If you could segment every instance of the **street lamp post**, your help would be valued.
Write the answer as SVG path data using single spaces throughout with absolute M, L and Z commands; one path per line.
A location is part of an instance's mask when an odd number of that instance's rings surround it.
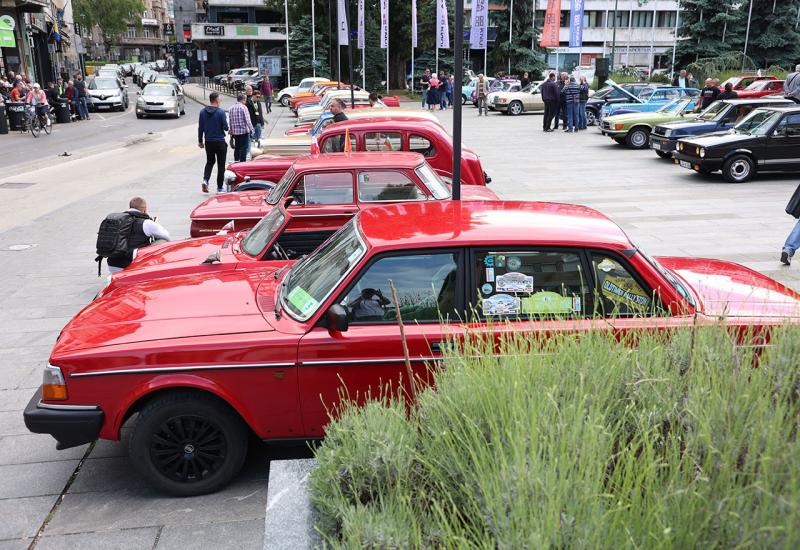
M 751 0 L 749 8 L 748 19 L 747 23 L 745 40 L 744 44 L 742 60 L 742 71 L 745 67 L 745 61 L 747 54 L 747 50 L 748 46 L 750 29 L 751 23 L 753 4 L 753 0 Z
M 454 101 L 453 108 L 453 145 L 452 200 L 461 201 L 461 149 L 462 127 L 462 101 Z M 464 7 L 463 0 L 455 0 L 455 17 L 454 70 L 455 74 L 453 96 L 458 99 L 462 96 L 463 62 L 463 29 Z
M 618 6 L 619 0 L 615 0 L 613 20 L 614 21 L 612 35 L 612 48 L 611 53 L 610 68 L 613 73 L 615 62 L 616 37 L 618 14 Z
M 354 76 L 353 67 L 352 44 L 352 38 L 350 35 L 350 21 L 349 17 L 350 7 L 350 0 L 345 0 L 345 19 L 348 38 L 347 44 L 348 52 L 349 76 L 350 89 L 351 109 L 355 109 L 354 96 Z

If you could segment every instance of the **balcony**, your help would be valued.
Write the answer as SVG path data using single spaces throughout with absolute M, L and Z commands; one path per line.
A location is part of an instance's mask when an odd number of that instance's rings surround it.
M 224 41 L 261 41 L 265 40 L 274 41 L 286 41 L 285 27 L 281 25 L 259 24 L 226 24 L 194 23 L 192 26 L 192 36 L 193 40 L 205 41 L 209 40 Z

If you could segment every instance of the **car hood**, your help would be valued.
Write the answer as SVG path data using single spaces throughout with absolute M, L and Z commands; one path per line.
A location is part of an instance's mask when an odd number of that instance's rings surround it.
M 619 91 L 627 97 L 631 101 L 639 103 L 644 102 L 639 98 L 624 88 L 620 86 L 611 79 L 607 79 L 606 84 Z
M 228 219 L 261 217 L 273 207 L 266 203 L 264 199 L 268 192 L 262 189 L 223 194 L 210 197 L 195 208 L 190 215 L 191 219 Z
M 58 361 L 59 356 L 78 350 L 143 342 L 204 336 L 270 331 L 274 330 L 261 315 L 256 302 L 256 290 L 261 280 L 275 272 L 275 266 L 260 268 L 171 277 L 143 281 L 135 285 L 120 288 L 92 302 L 74 317 L 62 331 L 51 355 L 53 361 Z
M 639 112 L 628 113 L 617 115 L 613 115 L 605 119 L 606 121 L 627 124 L 635 122 L 646 122 L 656 124 L 663 121 L 665 122 L 673 120 L 681 115 L 669 112 L 647 112 L 645 113 Z
M 291 87 L 287 87 L 280 90 L 277 94 L 279 98 L 281 95 L 288 94 L 290 95 L 295 94 L 298 88 L 297 86 L 293 86 Z
M 159 101 L 164 102 L 177 100 L 177 97 L 173 96 L 146 95 L 142 94 L 140 97 L 147 101 Z
M 692 144 L 708 148 L 709 147 L 734 144 L 738 142 L 745 142 L 754 140 L 754 136 L 728 131 L 729 132 L 716 133 L 695 137 L 690 140 L 684 140 Z
M 709 316 L 720 317 L 800 318 L 800 294 L 764 275 L 741 265 L 726 261 L 714 259 L 661 257 L 657 260 L 665 267 L 678 275 L 693 289 L 700 302 L 698 306 L 701 312 Z
M 147 251 L 147 247 L 140 249 L 140 253 L 130 265 L 120 273 L 124 274 L 137 269 L 158 266 L 163 266 L 196 259 L 198 264 L 204 259 L 224 246 L 229 246 L 234 238 L 232 235 L 212 235 L 214 236 L 173 241 L 157 247 L 152 251 Z
M 673 131 L 685 131 L 689 132 L 697 130 L 702 130 L 707 129 L 712 130 L 718 127 L 716 122 L 691 118 L 688 120 L 680 120 L 669 122 L 664 124 L 664 127 Z

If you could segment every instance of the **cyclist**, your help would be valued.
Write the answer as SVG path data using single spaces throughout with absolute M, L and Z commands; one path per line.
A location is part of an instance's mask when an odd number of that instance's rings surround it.
M 43 124 L 49 124 L 49 120 L 47 118 L 47 114 L 49 110 L 49 106 L 46 94 L 40 87 L 39 83 L 34 83 L 31 91 L 26 98 L 26 103 L 35 108 L 35 114 L 39 117 Z

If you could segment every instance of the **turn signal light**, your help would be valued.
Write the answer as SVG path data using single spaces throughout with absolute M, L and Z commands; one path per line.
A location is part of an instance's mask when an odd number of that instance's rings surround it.
M 68 397 L 67 390 L 63 375 L 59 367 L 49 365 L 44 369 L 42 389 L 42 399 L 46 401 L 55 401 L 66 400 Z
M 620 123 L 618 123 L 614 125 L 614 129 L 617 130 L 622 130 L 624 127 L 624 125 Z

